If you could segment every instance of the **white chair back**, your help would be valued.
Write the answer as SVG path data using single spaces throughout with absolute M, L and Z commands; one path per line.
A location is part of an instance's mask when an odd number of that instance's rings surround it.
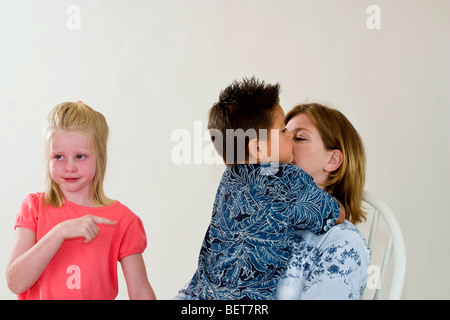
M 369 276 L 368 284 L 364 290 L 362 298 L 367 299 L 371 288 L 376 290 L 373 296 L 374 300 L 382 299 L 383 288 L 385 287 L 385 282 L 392 253 L 394 258 L 392 268 L 391 284 L 388 292 L 384 295 L 390 300 L 396 300 L 401 298 L 403 291 L 405 279 L 406 263 L 406 250 L 405 243 L 401 229 L 394 215 L 389 207 L 383 202 L 365 190 L 363 197 L 363 201 L 373 209 L 369 211 L 371 216 L 371 224 L 369 234 L 367 238 L 369 247 L 372 251 L 372 255 L 376 250 L 380 250 L 385 244 L 384 252 L 384 256 L 380 265 L 374 265 L 374 255 L 369 268 L 373 267 L 373 275 L 376 276 L 376 284 L 375 288 L 369 285 L 372 270 L 368 270 Z M 381 216 L 387 226 L 389 238 L 387 245 L 380 240 L 375 242 Z M 368 222 L 360 224 L 363 226 L 370 222 L 368 218 Z

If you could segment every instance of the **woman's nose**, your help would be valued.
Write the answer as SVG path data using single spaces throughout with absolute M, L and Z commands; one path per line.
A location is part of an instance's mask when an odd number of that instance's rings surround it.
M 287 129 L 289 141 L 290 139 L 293 143 L 293 141 L 292 141 L 294 136 L 292 132 L 288 130 Z

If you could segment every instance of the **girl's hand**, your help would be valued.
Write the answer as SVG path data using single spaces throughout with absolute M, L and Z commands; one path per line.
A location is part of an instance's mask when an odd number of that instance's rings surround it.
M 19 294 L 27 290 L 38 280 L 65 240 L 79 237 L 83 237 L 85 243 L 92 241 L 97 235 L 99 231 L 97 224 L 115 224 L 115 221 L 96 216 L 88 215 L 79 218 L 65 221 L 57 225 L 53 228 L 43 237 L 37 241 L 35 232 L 25 227 L 16 227 L 16 238 L 13 249 L 7 267 L 6 273 L 8 286 L 14 293 Z
M 87 243 L 93 240 L 97 235 L 99 231 L 97 224 L 107 224 L 111 225 L 116 223 L 116 221 L 101 217 L 90 215 L 85 215 L 85 216 L 78 218 L 64 221 L 56 226 L 60 235 L 64 238 L 64 240 L 80 237 L 84 238 L 83 242 Z

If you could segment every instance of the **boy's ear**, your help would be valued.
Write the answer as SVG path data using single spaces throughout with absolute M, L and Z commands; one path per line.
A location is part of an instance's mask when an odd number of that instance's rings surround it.
M 324 170 L 327 172 L 332 172 L 336 170 L 342 165 L 343 159 L 343 152 L 337 149 L 333 149 L 335 150 L 330 151 L 329 157 L 327 162 L 325 165 Z
M 248 144 L 249 156 L 250 158 L 254 158 L 255 160 L 259 159 L 259 148 L 258 144 L 259 142 L 257 138 L 254 138 L 250 140 Z M 250 161 L 253 159 L 249 159 Z

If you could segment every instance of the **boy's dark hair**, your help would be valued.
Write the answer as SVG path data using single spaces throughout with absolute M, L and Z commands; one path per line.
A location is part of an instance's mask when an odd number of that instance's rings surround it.
M 213 105 L 209 111 L 209 115 L 208 128 L 211 134 L 211 138 L 217 151 L 222 157 L 227 165 L 247 162 L 249 158 L 248 144 L 251 139 L 256 138 L 260 138 L 260 129 L 266 129 L 265 134 L 269 131 L 273 124 L 272 118 L 272 114 L 279 102 L 279 96 L 280 84 L 271 85 L 252 77 L 246 78 L 239 82 L 235 80 L 231 85 L 222 90 L 219 96 L 219 100 Z

